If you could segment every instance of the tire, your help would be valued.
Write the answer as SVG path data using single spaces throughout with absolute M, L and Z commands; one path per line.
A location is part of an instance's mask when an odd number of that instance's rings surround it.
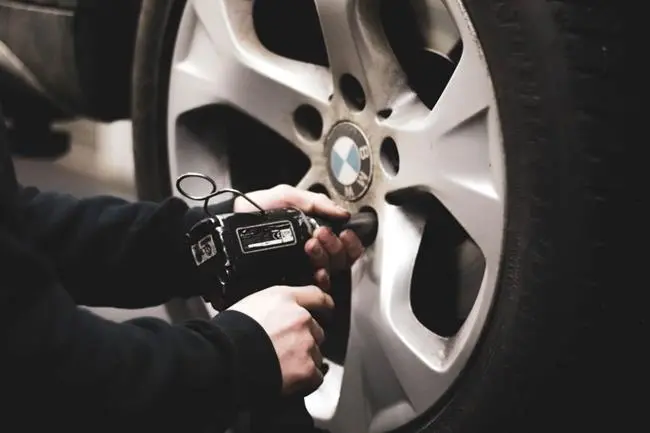
M 626 183 L 626 152 L 632 151 L 631 143 L 618 135 L 623 124 L 621 107 L 626 100 L 615 84 L 622 75 L 623 53 L 623 9 L 614 2 L 567 0 L 464 0 L 465 6 L 481 43 L 493 81 L 501 122 L 506 165 L 507 187 L 506 231 L 498 288 L 490 318 L 467 369 L 446 398 L 418 420 L 404 427 L 405 431 L 453 432 L 458 433 L 560 431 L 585 431 L 617 417 L 614 388 L 605 394 L 595 392 L 594 377 L 613 388 L 601 371 L 607 361 L 599 353 L 599 339 L 603 338 L 609 305 L 604 295 L 620 262 L 616 256 L 622 244 L 615 218 Z M 140 197 L 157 201 L 171 194 L 166 148 L 165 115 L 169 63 L 176 29 L 184 1 L 145 1 L 137 44 L 133 104 L 136 175 Z

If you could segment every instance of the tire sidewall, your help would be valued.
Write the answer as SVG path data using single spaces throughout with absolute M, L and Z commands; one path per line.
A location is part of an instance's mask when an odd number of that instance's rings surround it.
M 134 69 L 132 85 L 133 89 L 132 110 L 135 174 L 138 197 L 145 200 L 160 201 L 172 195 L 172 187 L 167 146 L 167 115 L 168 85 L 175 40 L 178 26 L 186 0 L 143 0 L 135 50 Z
M 506 172 L 506 226 L 497 292 L 483 335 L 466 370 L 444 405 L 419 427 L 432 432 L 447 431 L 456 433 L 501 432 L 571 431 L 580 422 L 580 432 L 596 419 L 582 412 L 593 403 L 592 389 L 580 387 L 595 368 L 590 367 L 589 332 L 595 330 L 601 317 L 593 302 L 596 288 L 589 281 L 593 271 L 593 237 L 588 222 L 592 216 L 585 201 L 587 173 L 582 151 L 585 145 L 577 128 L 574 94 L 571 89 L 569 69 L 551 7 L 543 1 L 464 0 L 465 6 L 483 50 L 494 88 L 501 123 Z

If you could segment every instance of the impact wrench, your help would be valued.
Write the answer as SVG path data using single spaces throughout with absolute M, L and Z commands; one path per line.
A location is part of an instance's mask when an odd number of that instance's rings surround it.
M 312 238 L 314 231 L 321 226 L 327 226 L 337 235 L 347 229 L 352 230 L 366 248 L 374 242 L 378 231 L 377 215 L 372 211 L 363 211 L 341 219 L 326 219 L 306 214 L 297 208 L 285 208 L 265 210 L 243 193 L 237 190 L 228 188 L 219 189 L 213 179 L 200 173 L 187 173 L 177 179 L 176 186 L 179 192 L 188 199 L 202 202 L 206 217 L 193 225 L 186 235 L 192 257 L 199 270 L 209 281 L 213 281 L 226 308 L 254 293 L 276 285 L 303 286 L 314 284 L 314 269 L 305 251 L 305 243 Z M 272 427 L 288 432 L 313 432 L 313 422 L 306 411 L 303 398 L 299 398 L 268 410 L 266 414 L 258 414 L 261 427 L 267 430 Z M 210 200 L 224 193 L 230 193 L 241 197 L 251 203 L 259 211 L 242 213 L 212 214 L 209 207 Z M 183 182 L 190 179 L 197 179 L 209 183 L 210 191 L 203 195 L 191 195 L 183 187 Z
M 371 211 L 360 212 L 345 219 L 330 220 L 308 215 L 296 208 L 285 208 L 264 210 L 245 194 L 233 189 L 218 189 L 214 181 L 203 174 L 188 173 L 177 179 L 177 188 L 181 194 L 192 200 L 203 201 L 206 217 L 194 225 L 186 235 L 194 262 L 201 272 L 213 279 L 226 306 L 230 306 L 249 295 L 275 285 L 303 286 L 313 284 L 313 268 L 305 251 L 305 243 L 310 239 L 317 228 L 327 225 L 336 235 L 347 229 L 354 231 L 366 248 L 373 243 L 377 234 L 378 224 L 376 215 Z M 223 193 L 230 193 L 240 196 L 250 202 L 259 211 L 253 212 L 212 215 L 209 209 L 209 200 Z M 208 194 L 200 196 L 188 194 L 182 186 L 184 180 L 196 178 L 209 182 L 211 190 Z

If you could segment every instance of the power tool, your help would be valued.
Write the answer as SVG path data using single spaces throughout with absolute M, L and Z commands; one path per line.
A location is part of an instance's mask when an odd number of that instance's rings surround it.
M 214 180 L 200 173 L 188 173 L 177 178 L 176 187 L 181 194 L 192 200 L 202 201 L 206 217 L 191 227 L 186 236 L 194 262 L 201 272 L 215 282 L 225 306 L 229 306 L 251 294 L 275 285 L 303 286 L 313 284 L 314 269 L 305 251 L 305 245 L 318 227 L 327 226 L 337 235 L 347 229 L 354 231 L 366 248 L 373 243 L 377 235 L 378 223 L 376 215 L 371 209 L 337 220 L 308 215 L 296 208 L 285 208 L 264 210 L 245 194 L 237 190 L 228 188 L 218 189 Z M 224 193 L 232 193 L 249 201 L 259 211 L 214 215 L 209 212 L 210 199 Z M 188 194 L 182 187 L 182 182 L 190 178 L 201 179 L 209 183 L 210 191 L 206 194 L 199 196 Z

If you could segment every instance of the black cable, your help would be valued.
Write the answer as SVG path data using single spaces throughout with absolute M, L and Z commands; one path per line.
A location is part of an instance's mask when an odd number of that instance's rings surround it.
M 235 189 L 229 188 L 225 188 L 219 189 L 213 178 L 201 173 L 187 173 L 178 177 L 176 181 L 176 188 L 181 195 L 191 200 L 198 201 L 203 201 L 203 209 L 207 216 L 211 217 L 215 216 L 209 213 L 209 203 L 213 198 L 225 193 L 230 193 L 243 198 L 246 200 L 263 213 L 266 211 L 244 193 Z M 210 192 L 204 195 L 193 195 L 186 192 L 182 186 L 182 182 L 191 178 L 199 179 L 209 183 L 211 188 Z

